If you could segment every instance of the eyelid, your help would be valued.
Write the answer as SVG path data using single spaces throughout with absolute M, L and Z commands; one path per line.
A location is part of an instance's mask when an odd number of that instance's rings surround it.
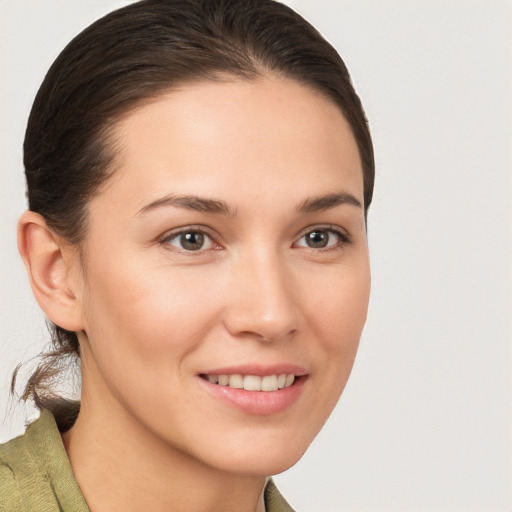
M 311 248 L 309 249 L 316 251 L 325 251 L 330 250 L 337 249 L 345 245 L 352 243 L 352 239 L 348 232 L 339 226 L 338 225 L 324 224 L 317 225 L 312 225 L 305 228 L 297 235 L 293 244 L 294 245 L 306 235 L 316 230 L 321 231 L 327 231 L 336 234 L 340 239 L 340 243 L 335 246 L 317 249 Z
M 207 251 L 223 249 L 222 245 L 217 241 L 218 235 L 212 233 L 211 229 L 202 225 L 188 225 L 175 228 L 166 232 L 156 240 L 159 244 L 173 247 L 173 251 L 189 255 L 198 255 Z M 340 243 L 330 247 L 316 249 L 309 248 L 314 251 L 325 251 L 338 249 L 343 246 L 352 243 L 351 236 L 342 228 L 338 225 L 326 224 L 311 225 L 301 230 L 295 238 L 292 246 L 294 246 L 306 235 L 316 230 L 323 231 L 327 231 L 333 233 L 339 237 Z M 198 232 L 206 236 L 211 240 L 213 247 L 206 249 L 200 249 L 196 251 L 192 251 L 182 250 L 168 243 L 170 239 L 189 232 Z
M 203 225 L 186 225 L 167 231 L 157 239 L 157 242 L 162 245 L 170 246 L 173 249 L 167 249 L 178 253 L 190 255 L 196 255 L 196 256 L 208 251 L 221 249 L 222 247 L 220 243 L 218 243 L 216 235 L 212 234 L 212 230 Z M 213 247 L 205 249 L 200 249 L 193 251 L 181 249 L 169 243 L 169 240 L 173 239 L 179 236 L 191 232 L 200 233 L 211 240 Z

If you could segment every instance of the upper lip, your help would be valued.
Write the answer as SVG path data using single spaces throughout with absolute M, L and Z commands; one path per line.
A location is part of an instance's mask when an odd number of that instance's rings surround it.
M 294 364 L 286 363 L 266 365 L 258 364 L 245 364 L 215 368 L 199 373 L 203 375 L 232 375 L 239 374 L 244 376 L 249 375 L 260 376 L 264 376 L 286 374 L 293 374 L 296 376 L 303 376 L 309 373 L 305 368 Z

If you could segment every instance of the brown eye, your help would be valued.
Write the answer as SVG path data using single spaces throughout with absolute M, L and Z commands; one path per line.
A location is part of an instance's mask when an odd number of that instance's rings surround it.
M 202 248 L 204 244 L 204 234 L 197 232 L 190 232 L 192 233 L 187 233 L 180 235 L 180 243 L 183 248 L 187 250 L 198 250 Z
M 210 237 L 204 233 L 199 231 L 187 231 L 171 235 L 166 242 L 176 248 L 183 251 L 196 251 L 209 249 L 214 245 Z
M 295 245 L 299 247 L 306 247 L 314 249 L 324 249 L 334 247 L 338 245 L 342 245 L 344 242 L 348 242 L 347 238 L 343 235 L 335 230 L 331 229 L 322 229 L 318 228 L 310 231 L 301 237 Z
M 330 235 L 327 231 L 321 230 L 317 230 L 309 233 L 305 235 L 305 240 L 307 245 L 312 248 L 324 248 L 328 245 L 329 241 L 329 235 Z

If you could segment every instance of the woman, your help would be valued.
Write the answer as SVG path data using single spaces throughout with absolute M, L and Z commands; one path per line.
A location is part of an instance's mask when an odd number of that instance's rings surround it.
M 306 22 L 286 6 L 270 0 L 144 0 L 109 14 L 76 37 L 55 61 L 36 96 L 23 146 L 30 209 L 19 219 L 19 246 L 35 297 L 54 326 L 54 349 L 28 383 L 24 398 L 31 397 L 42 412 L 24 435 L 0 447 L 1 510 L 56 510 L 195 510 L 279 511 L 291 509 L 268 478 L 289 468 L 301 457 L 330 414 L 348 379 L 366 316 L 370 281 L 365 219 L 372 195 L 374 167 L 372 145 L 363 110 L 343 63 L 333 48 Z M 56 397 L 48 386 L 68 356 L 80 358 L 82 383 L 80 405 Z

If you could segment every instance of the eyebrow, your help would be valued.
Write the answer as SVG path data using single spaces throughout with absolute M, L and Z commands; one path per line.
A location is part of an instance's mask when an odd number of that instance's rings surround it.
M 301 213 L 311 213 L 323 211 L 333 208 L 337 206 L 346 204 L 362 208 L 362 204 L 353 194 L 342 192 L 331 194 L 310 198 L 305 201 L 299 206 L 298 211 Z
M 169 194 L 146 205 L 137 212 L 137 215 L 141 215 L 158 208 L 165 207 L 173 207 L 214 214 L 218 214 L 233 217 L 236 215 L 236 211 L 231 208 L 226 202 L 219 200 L 198 197 L 192 195 L 178 196 L 173 194 Z
M 173 194 L 169 194 L 148 204 L 139 210 L 136 215 L 142 215 L 150 211 L 163 207 L 173 207 L 213 214 L 218 214 L 230 217 L 236 217 L 236 210 L 229 206 L 229 204 L 221 200 L 204 198 L 192 195 L 178 196 Z M 323 211 L 333 208 L 337 206 L 346 204 L 362 208 L 360 201 L 350 193 L 342 192 L 310 198 L 304 201 L 296 210 L 300 213 L 311 213 Z

